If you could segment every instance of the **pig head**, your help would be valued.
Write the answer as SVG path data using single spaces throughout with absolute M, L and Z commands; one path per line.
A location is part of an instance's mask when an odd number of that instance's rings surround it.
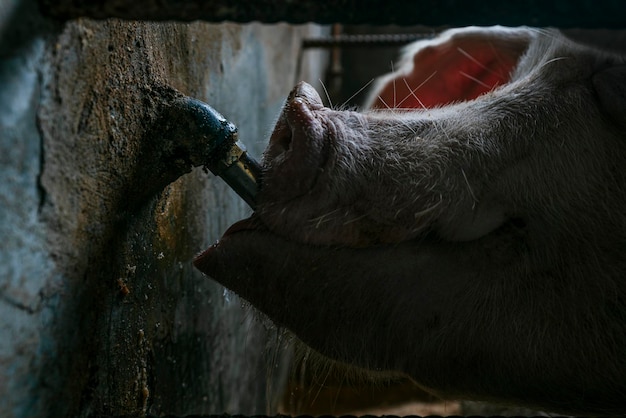
M 495 27 L 451 30 L 434 39 L 409 46 L 399 70 L 381 79 L 371 95 L 369 110 L 358 112 L 327 109 L 316 92 L 304 82 L 296 86 L 288 98 L 265 153 L 263 180 L 255 215 L 232 226 L 217 243 L 197 257 L 195 266 L 231 289 L 324 356 L 368 369 L 401 372 L 440 397 L 486 400 L 572 414 L 626 414 L 626 59 L 569 41 L 559 31 Z

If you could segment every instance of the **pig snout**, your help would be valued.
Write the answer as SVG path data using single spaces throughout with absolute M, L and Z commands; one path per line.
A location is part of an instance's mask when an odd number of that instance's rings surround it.
M 301 242 L 331 244 L 354 244 L 361 241 L 360 222 L 352 222 L 359 217 L 354 213 L 354 199 L 357 181 L 346 185 L 347 174 L 340 167 L 350 166 L 352 147 L 360 148 L 367 136 L 365 120 L 362 115 L 352 112 L 335 111 L 324 106 L 320 97 L 313 87 L 302 81 L 290 93 L 276 124 L 263 158 L 263 179 L 258 198 L 257 215 L 275 233 Z
M 271 171 L 266 177 L 271 178 L 270 186 L 266 187 L 268 193 L 272 193 L 275 198 L 283 200 L 292 199 L 307 193 L 313 186 L 320 170 L 325 162 L 327 129 L 322 120 L 316 113 L 324 108 L 321 99 L 313 87 L 305 83 L 300 83 L 291 92 L 270 138 L 270 142 L 264 156 L 265 165 L 271 167 Z

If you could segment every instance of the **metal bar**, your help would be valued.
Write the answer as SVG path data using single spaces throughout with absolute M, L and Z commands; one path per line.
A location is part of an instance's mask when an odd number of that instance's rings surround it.
M 420 24 L 434 26 L 447 25 L 451 26 L 500 24 L 514 26 L 518 25 L 599 28 L 626 28 L 626 3 L 622 0 L 521 0 L 515 1 L 493 0 L 422 0 L 418 1 L 402 0 L 172 0 L 40 0 L 42 11 L 48 15 L 61 19 L 87 17 L 100 19 L 114 17 L 124 19 L 162 21 L 168 20 L 181 21 L 201 20 L 214 22 L 231 21 L 241 23 L 255 21 L 270 23 L 283 21 L 291 23 L 315 22 L 325 24 L 338 22 L 346 24 L 388 24 L 411 25 Z
M 304 39 L 302 43 L 302 48 L 328 48 L 339 47 L 343 48 L 350 47 L 388 47 L 401 46 L 417 40 L 430 39 L 437 35 L 435 31 L 428 33 L 398 34 L 373 34 L 351 35 L 339 35 L 327 37 L 313 38 Z

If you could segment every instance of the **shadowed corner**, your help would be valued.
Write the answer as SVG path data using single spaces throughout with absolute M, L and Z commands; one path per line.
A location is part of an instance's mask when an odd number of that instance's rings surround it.
M 133 20 L 167 20 L 188 21 L 203 20 L 213 22 L 229 21 L 243 23 L 254 21 L 273 23 L 284 21 L 291 23 L 315 22 L 324 24 L 340 22 L 344 24 L 415 24 L 417 19 L 432 26 L 446 25 L 453 26 L 477 25 L 482 26 L 497 24 L 516 26 L 530 23 L 534 26 L 587 27 L 622 27 L 623 3 L 615 0 L 601 2 L 589 0 L 563 0 L 551 2 L 540 2 L 536 0 L 521 2 L 504 2 L 497 0 L 446 2 L 429 1 L 415 2 L 380 0 L 370 0 L 358 2 L 354 0 L 328 0 L 323 2 L 310 0 L 293 1 L 289 0 L 259 0 L 252 2 L 245 0 L 190 0 L 183 2 L 175 0 L 146 0 L 130 2 L 123 0 L 39 0 L 43 12 L 59 19 L 70 19 L 78 17 L 87 17 L 99 19 L 114 17 Z

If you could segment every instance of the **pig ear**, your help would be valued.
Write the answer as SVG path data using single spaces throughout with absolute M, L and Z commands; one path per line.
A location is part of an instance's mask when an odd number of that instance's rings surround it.
M 404 64 L 395 72 L 379 80 L 377 91 L 370 100 L 370 108 L 428 108 L 473 99 L 509 81 L 512 73 L 520 57 L 526 49 L 530 40 L 529 31 L 525 29 L 510 29 L 496 27 L 492 28 L 468 28 L 449 31 L 432 41 L 422 41 L 409 46 L 405 51 Z
M 606 69 L 594 75 L 592 79 L 593 84 L 600 100 L 601 106 L 608 115 L 622 127 L 626 127 L 626 66 L 619 66 Z

